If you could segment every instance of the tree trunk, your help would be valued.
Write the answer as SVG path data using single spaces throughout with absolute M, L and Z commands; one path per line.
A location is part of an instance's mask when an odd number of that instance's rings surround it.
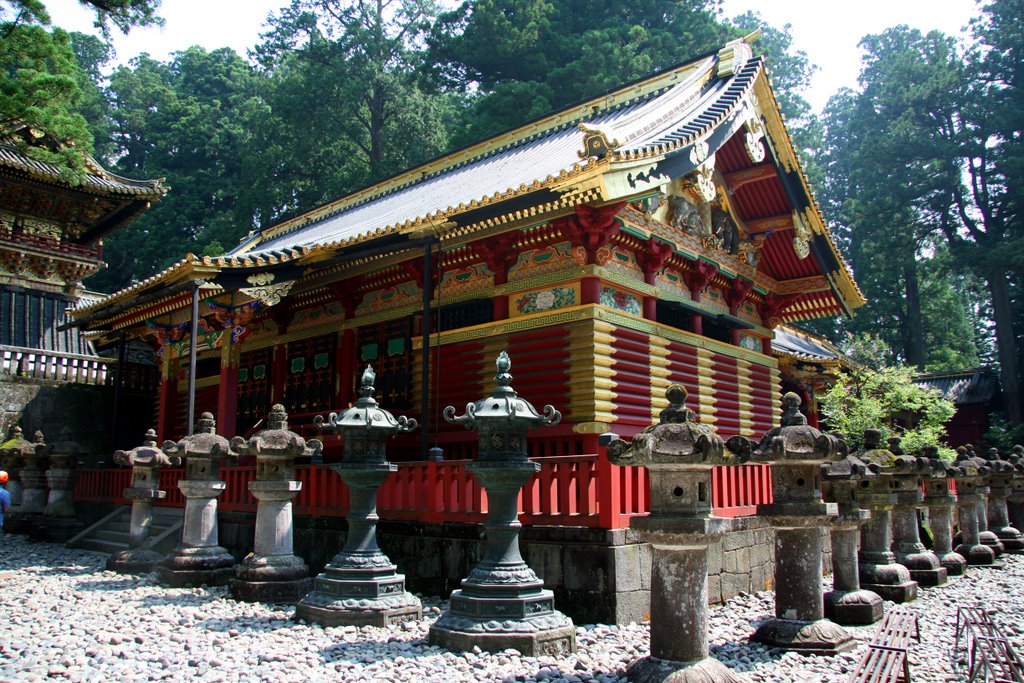
M 924 371 L 925 367 L 924 337 L 922 327 L 921 304 L 917 268 L 916 262 L 912 259 L 905 262 L 903 267 L 907 310 L 907 318 L 904 322 L 905 328 L 903 332 L 905 343 L 905 351 L 908 365 L 914 366 L 920 371 Z
M 1013 326 L 1014 322 L 1006 273 L 996 272 L 988 275 L 987 282 L 992 299 L 993 311 L 996 328 L 997 351 L 1000 365 L 1000 378 L 1006 415 L 1014 423 L 1019 423 L 1024 419 L 1018 362 Z

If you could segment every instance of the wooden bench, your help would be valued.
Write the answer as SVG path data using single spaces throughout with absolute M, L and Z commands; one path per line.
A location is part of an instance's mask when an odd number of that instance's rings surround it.
M 998 626 L 992 619 L 990 613 L 980 606 L 974 607 L 958 607 L 957 613 L 954 649 L 959 649 L 960 640 L 963 635 L 968 653 L 968 682 L 981 681 L 988 683 L 1024 683 L 1024 664 Z
M 887 612 L 875 633 L 867 650 L 849 678 L 849 683 L 909 683 L 910 677 L 908 651 L 912 639 L 920 642 L 920 635 L 917 615 L 909 611 L 897 609 Z

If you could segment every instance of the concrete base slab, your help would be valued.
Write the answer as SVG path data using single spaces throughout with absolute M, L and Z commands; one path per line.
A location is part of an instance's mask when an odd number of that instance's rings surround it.
M 489 622 L 490 631 L 484 631 L 482 627 L 465 630 L 447 627 L 442 624 L 445 614 L 429 630 L 428 643 L 455 651 L 472 651 L 473 647 L 478 647 L 484 651 L 495 653 L 511 648 L 519 651 L 522 655 L 531 657 L 548 656 L 560 656 L 576 652 L 575 629 L 567 618 L 563 617 L 568 625 L 551 628 L 530 628 L 526 622 Z
M 861 589 L 856 591 L 831 591 L 826 593 L 824 597 L 824 613 L 827 618 L 841 625 L 866 625 L 874 623 L 880 620 L 884 613 L 884 605 L 882 597 L 871 591 Z
M 232 579 L 229 583 L 230 592 L 235 599 L 244 602 L 257 602 L 287 604 L 295 604 L 312 589 L 313 579 L 308 577 L 303 579 L 272 581 L 252 581 L 240 579 Z
M 735 672 L 716 660 L 708 658 L 695 662 L 677 662 L 648 656 L 630 665 L 627 671 L 628 678 L 631 683 L 740 683 L 741 679 Z
M 29 533 L 30 537 L 35 540 L 41 540 L 58 543 L 63 543 L 82 532 L 85 528 L 85 524 L 80 520 L 73 518 L 55 518 L 42 516 L 38 519 Z
M 319 624 L 324 627 L 345 626 L 367 626 L 384 627 L 389 625 L 422 619 L 422 607 L 418 599 L 407 593 L 409 603 L 404 606 L 385 606 L 375 605 L 371 607 L 319 605 L 311 604 L 309 598 L 316 593 L 305 596 L 297 605 L 294 617 Z
M 932 569 L 910 569 L 911 578 L 921 586 L 928 587 L 940 586 L 948 582 L 948 573 L 944 566 Z
M 22 534 L 29 534 L 41 516 L 39 513 L 31 513 L 17 512 L 6 516 L 3 523 L 3 531 L 7 533 Z
M 803 621 L 774 618 L 763 623 L 751 637 L 751 641 L 806 655 L 834 655 L 854 649 L 857 643 L 847 631 L 838 625 L 826 619 L 814 621 Z
M 163 558 L 162 554 L 151 550 L 141 549 L 128 549 L 113 553 L 108 559 L 106 565 L 107 570 L 123 574 L 142 574 L 151 572 Z
M 881 584 L 861 583 L 861 588 L 878 594 L 884 600 L 888 600 L 900 604 L 913 601 L 917 597 L 918 585 L 917 581 L 909 581 L 898 584 Z

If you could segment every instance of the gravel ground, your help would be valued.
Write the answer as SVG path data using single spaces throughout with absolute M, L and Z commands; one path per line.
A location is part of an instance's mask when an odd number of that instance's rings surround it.
M 104 571 L 105 556 L 0 534 L 0 681 L 261 681 L 311 683 L 323 681 L 625 681 L 626 666 L 648 653 L 649 637 L 646 624 L 578 626 L 578 654 L 561 658 L 526 658 L 511 650 L 499 654 L 455 653 L 425 644 L 428 629 L 445 605 L 439 598 L 424 598 L 425 617 L 418 622 L 387 628 L 324 627 L 291 620 L 293 610 L 232 601 L 225 588 L 170 589 L 156 586 L 153 575 L 134 577 Z M 969 578 L 956 580 L 946 587 L 922 590 L 920 599 L 907 606 L 920 615 L 921 643 L 913 647 L 910 658 L 914 682 L 935 683 L 966 680 L 963 653 L 952 652 L 956 606 L 985 603 L 1019 651 L 1024 651 L 1024 556 L 1007 557 L 1004 570 L 972 569 Z M 747 643 L 746 638 L 772 611 L 772 592 L 740 596 L 711 611 L 711 654 L 750 681 L 789 683 L 845 681 L 865 648 L 833 658 L 802 657 Z M 857 640 L 867 643 L 875 627 L 850 628 Z

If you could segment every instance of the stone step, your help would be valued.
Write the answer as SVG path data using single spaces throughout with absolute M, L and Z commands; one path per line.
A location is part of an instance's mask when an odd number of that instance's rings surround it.
M 119 543 L 110 541 L 106 541 L 94 538 L 82 539 L 76 547 L 81 549 L 99 552 L 110 555 L 118 551 L 127 549 L 127 542 L 123 543 Z

